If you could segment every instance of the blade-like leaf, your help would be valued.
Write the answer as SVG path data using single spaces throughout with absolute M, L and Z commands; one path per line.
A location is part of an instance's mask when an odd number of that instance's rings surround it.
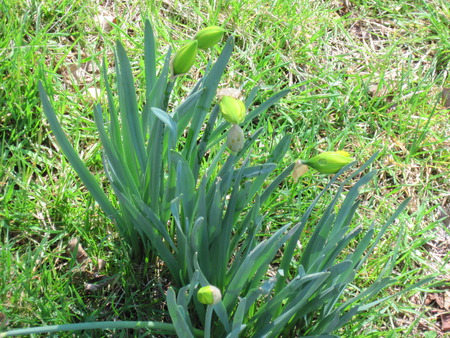
M 131 66 L 128 58 L 122 44 L 118 41 L 116 44 L 116 51 L 118 63 L 118 71 L 117 78 L 119 98 L 122 119 L 122 128 L 125 129 L 125 136 L 124 140 L 125 154 L 130 154 L 131 161 L 137 161 L 142 171 L 144 171 L 147 163 L 147 158 L 145 150 L 143 132 L 143 126 L 139 116 L 138 108 L 136 98 L 136 94 Z M 134 151 L 127 151 L 126 147 L 134 147 Z M 135 155 L 135 158 L 131 156 L 131 154 Z
M 145 69 L 146 91 L 146 97 L 148 101 L 152 91 L 156 82 L 156 47 L 153 30 L 152 26 L 149 20 L 145 20 L 144 43 L 144 57 Z
M 166 297 L 167 302 L 167 306 L 172 320 L 176 330 L 178 337 L 184 337 L 189 338 L 194 336 L 187 321 L 188 316 L 185 312 L 182 307 L 177 305 L 175 291 L 169 286 Z
M 120 217 L 95 179 L 86 167 L 77 154 L 70 143 L 61 127 L 41 81 L 39 81 L 38 85 L 40 97 L 43 105 L 43 110 L 45 114 L 59 145 L 74 169 L 75 170 L 86 187 L 100 206 L 106 215 L 116 221 L 120 221 Z

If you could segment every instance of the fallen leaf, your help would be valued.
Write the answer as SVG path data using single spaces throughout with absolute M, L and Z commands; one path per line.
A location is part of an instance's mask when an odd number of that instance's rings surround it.
M 88 100 L 91 101 L 99 101 L 102 97 L 102 92 L 100 88 L 92 87 L 91 87 L 86 90 L 88 95 Z
M 111 30 L 112 28 L 111 22 L 112 23 L 116 23 L 116 21 L 115 17 L 107 15 L 102 15 L 100 14 L 96 16 L 95 15 L 94 20 L 102 30 L 107 32 Z
M 95 284 L 89 283 L 85 283 L 85 289 L 86 291 L 95 292 L 101 288 L 102 286 L 102 284 Z
M 440 315 L 441 321 L 441 328 L 443 332 L 449 332 L 450 330 L 450 314 L 442 314 Z
M 432 293 L 428 293 L 430 294 L 427 294 L 425 301 L 425 305 L 429 305 L 436 300 L 436 294 Z
M 7 321 L 6 315 L 0 312 L 0 327 L 5 326 L 8 324 L 8 319 Z
M 97 264 L 98 264 L 97 271 L 97 272 L 103 269 L 106 265 L 106 261 L 105 261 L 102 259 L 98 259 Z
M 76 259 L 79 264 L 80 264 L 89 259 L 89 257 L 79 242 L 77 238 L 72 238 L 69 242 L 67 250 L 69 254 L 74 255 L 76 254 Z
M 450 226 L 450 205 L 449 205 L 445 207 L 443 206 L 439 208 L 438 209 L 438 217 L 443 224 L 448 227 Z
M 448 311 L 450 310 L 450 296 L 449 292 L 445 292 L 443 298 L 443 308 Z
M 441 92 L 443 104 L 446 109 L 450 109 L 450 88 L 443 88 L 442 93 Z

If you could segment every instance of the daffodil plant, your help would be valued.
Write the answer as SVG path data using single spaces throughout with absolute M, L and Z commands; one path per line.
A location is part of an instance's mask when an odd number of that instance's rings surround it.
M 265 219 L 260 210 L 269 197 L 292 172 L 295 164 L 280 169 L 278 177 L 273 173 L 290 147 L 291 135 L 284 135 L 263 164 L 252 164 L 249 156 L 253 145 L 264 130 L 260 129 L 249 135 L 246 126 L 289 92 L 283 89 L 258 106 L 252 105 L 259 88 L 252 89 L 244 101 L 226 95 L 218 101 L 216 93 L 233 49 L 233 37 L 229 37 L 218 58 L 207 65 L 203 75 L 183 101 L 176 108 L 170 105 L 174 83 L 193 67 L 199 49 L 209 49 L 220 41 L 225 31 L 217 26 L 202 30 L 173 56 L 169 49 L 161 69 L 157 63 L 157 54 L 151 24 L 147 21 L 145 27 L 145 104 L 139 106 L 130 62 L 121 43 L 117 41 L 115 55 L 115 86 L 111 85 L 106 63 L 103 67 L 103 77 L 108 101 L 107 106 L 96 104 L 94 112 L 98 135 L 102 144 L 105 172 L 115 196 L 111 201 L 76 153 L 61 127 L 43 83 L 38 84 L 45 114 L 62 150 L 103 211 L 113 222 L 130 249 L 132 258 L 138 262 L 145 256 L 156 255 L 163 261 L 170 275 L 174 288 L 167 289 L 167 307 L 173 322 L 170 329 L 184 337 L 196 336 L 200 333 L 217 337 L 320 335 L 335 332 L 357 314 L 378 302 L 371 300 L 381 289 L 394 282 L 389 273 L 395 260 L 391 260 L 383 274 L 372 286 L 356 295 L 342 297 L 358 271 L 389 225 L 405 206 L 405 202 L 379 230 L 374 225 L 363 235 L 361 227 L 354 227 L 352 219 L 357 207 L 358 189 L 376 174 L 371 172 L 360 178 L 348 192 L 339 208 L 338 202 L 344 188 L 374 160 L 375 156 L 354 173 L 342 181 L 335 197 L 324 213 L 305 247 L 298 248 L 299 239 L 312 211 L 324 193 L 319 194 L 305 213 L 267 237 L 257 236 L 263 231 Z M 327 153 L 302 162 L 323 173 L 336 173 L 324 191 L 337 183 L 340 173 L 348 169 L 353 159 L 344 153 Z M 344 254 L 343 249 L 358 236 L 360 242 L 351 253 Z M 277 256 L 279 262 L 276 268 L 270 265 Z

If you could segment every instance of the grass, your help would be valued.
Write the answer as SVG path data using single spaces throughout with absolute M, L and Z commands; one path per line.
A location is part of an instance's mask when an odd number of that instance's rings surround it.
M 37 81 L 44 78 L 53 84 L 56 105 L 66 132 L 99 181 L 103 180 L 100 148 L 93 121 L 93 101 L 86 89 L 101 87 L 98 65 L 104 55 L 112 63 L 112 46 L 119 37 L 124 43 L 139 81 L 143 81 L 142 66 L 143 18 L 149 17 L 153 23 L 161 53 L 170 45 L 176 49 L 200 28 L 209 25 L 220 25 L 236 36 L 236 48 L 223 87 L 238 87 L 245 93 L 256 83 L 262 87 L 261 100 L 279 89 L 293 87 L 292 93 L 271 110 L 268 119 L 255 121 L 246 132 L 265 125 L 266 132 L 254 154 L 254 161 L 263 160 L 265 152 L 285 133 L 292 133 L 294 141 L 285 164 L 317 154 L 319 149 L 351 151 L 362 162 L 380 150 L 376 180 L 363 191 L 359 222 L 364 226 L 385 220 L 403 199 L 413 198 L 407 210 L 390 230 L 355 286 L 355 290 L 372 282 L 404 229 L 396 272 L 403 286 L 432 273 L 441 274 L 434 285 L 379 306 L 341 331 L 342 336 L 394 336 L 406 331 L 416 335 L 440 330 L 439 318 L 424 303 L 427 295 L 448 286 L 448 248 L 444 242 L 450 233 L 438 220 L 443 214 L 439 210 L 449 210 L 450 126 L 447 109 L 440 97 L 441 90 L 449 87 L 448 72 L 450 44 L 450 7 L 445 0 L 416 1 L 390 0 L 340 2 L 266 1 L 132 1 L 108 6 L 85 1 L 34 2 L 3 0 L 0 4 L 0 227 L 0 330 L 30 326 L 60 324 L 99 320 L 168 320 L 162 297 L 169 284 L 159 266 L 144 265 L 132 268 L 127 264 L 126 251 L 108 220 L 101 213 L 62 155 L 44 119 L 37 93 Z M 299 217 L 328 179 L 310 171 L 296 184 L 287 181 L 273 200 L 280 212 L 268 215 L 267 232 L 292 218 Z M 77 236 L 93 262 L 81 268 L 66 250 L 68 241 Z M 181 98 L 203 70 L 199 68 L 174 90 Z M 96 18 L 100 14 L 116 21 L 111 28 L 103 29 Z M 97 284 L 104 278 L 108 281 L 96 292 L 85 290 L 85 283 Z M 101 271 L 94 270 L 100 258 L 107 263 Z M 294 207 L 286 208 L 287 201 L 295 201 Z M 116 331 L 124 336 L 132 332 Z

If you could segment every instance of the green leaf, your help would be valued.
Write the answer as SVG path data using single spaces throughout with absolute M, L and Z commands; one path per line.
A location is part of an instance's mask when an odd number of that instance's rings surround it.
M 175 291 L 170 287 L 168 288 L 166 298 L 167 302 L 167 306 L 178 336 L 179 337 L 187 338 L 194 337 L 187 320 L 188 317 L 182 306 L 178 306 L 176 302 L 176 298 Z
M 214 306 L 214 310 L 216 313 L 226 332 L 229 332 L 231 328 L 231 324 L 228 319 L 228 314 L 226 309 L 223 303 L 223 299 L 216 304 Z M 200 284 L 202 287 L 211 285 L 215 285 L 214 284 L 207 280 L 200 267 L 197 259 L 198 255 L 196 253 L 193 257 L 194 264 L 194 268 L 199 272 L 199 280 Z
M 177 135 L 177 140 L 184 133 L 195 111 L 195 107 L 198 101 L 202 96 L 206 89 L 202 88 L 192 93 L 175 109 L 173 120 L 177 121 L 178 130 Z
M 195 210 L 196 194 L 196 190 L 195 181 L 190 167 L 186 160 L 182 156 L 176 152 L 172 151 L 170 154 L 171 161 L 176 167 L 177 172 L 177 176 L 176 197 L 181 196 L 181 199 L 183 207 L 183 215 L 192 221 Z
M 170 137 L 169 138 L 169 150 L 171 150 L 175 148 L 177 141 L 177 125 L 176 121 L 171 118 L 166 112 L 158 108 L 152 108 L 151 110 L 160 121 L 164 123 L 165 126 L 169 129 L 169 133 Z
M 115 105 L 111 87 L 108 79 L 107 70 L 106 59 L 104 59 L 102 67 L 103 80 L 104 80 L 107 93 L 108 106 L 109 114 L 109 131 L 112 142 L 116 151 L 120 157 L 123 157 L 122 138 L 118 116 L 117 110 Z
M 193 115 L 187 137 L 183 155 L 188 161 L 192 165 L 197 158 L 197 139 L 206 117 L 206 115 L 211 106 L 213 100 L 216 94 L 217 88 L 232 52 L 234 44 L 234 40 L 232 36 L 230 36 L 218 59 L 207 73 L 202 83 L 202 88 L 206 88 L 202 96 L 198 101 L 196 106 L 196 110 Z
M 89 191 L 105 213 L 109 217 L 118 222 L 120 222 L 120 217 L 95 179 L 86 167 L 77 154 L 70 143 L 62 129 L 44 88 L 41 81 L 39 81 L 38 85 L 40 97 L 43 105 L 43 110 L 45 114 L 59 145 L 66 156 L 69 162 L 77 173 Z
M 163 68 L 160 73 L 156 82 L 156 83 L 151 90 L 151 93 L 147 96 L 147 100 L 146 104 L 143 111 L 148 113 L 150 109 L 154 107 L 159 108 L 164 111 L 168 110 L 167 109 L 166 102 L 167 87 L 169 86 L 168 77 L 170 69 L 171 49 L 169 46 L 169 49 L 165 56 Z M 152 125 L 153 120 L 150 118 L 148 121 L 148 125 Z M 143 129 L 145 130 L 146 125 Z
M 139 192 L 138 188 L 130 172 L 128 167 L 120 153 L 117 152 L 117 149 L 114 144 L 108 137 L 104 128 L 104 121 L 103 121 L 101 105 L 94 106 L 94 118 L 105 153 L 105 163 L 106 165 L 105 170 L 112 184 L 113 183 L 118 187 L 120 191 L 127 191 L 131 194 L 138 194 Z
M 144 171 L 147 163 L 147 159 L 145 150 L 143 132 L 143 126 L 140 121 L 136 98 L 136 94 L 131 66 L 125 51 L 121 43 L 117 40 L 116 47 L 116 52 L 118 64 L 117 67 L 117 79 L 119 99 L 122 121 L 124 149 L 125 155 L 129 154 L 128 157 L 130 161 L 137 161 L 142 171 Z M 130 151 L 126 148 L 130 148 L 133 147 L 134 151 Z
M 203 135 L 198 145 L 196 155 L 197 159 L 193 163 L 193 171 L 194 177 L 197 177 L 205 154 L 207 150 L 207 147 L 210 135 L 214 127 L 219 111 L 219 107 L 220 106 L 216 105 L 211 113 L 209 118 L 203 131 Z
M 144 41 L 144 59 L 145 69 L 146 91 L 146 96 L 147 100 L 149 100 L 153 89 L 156 82 L 156 46 L 152 26 L 149 20 L 145 20 Z
M 232 331 L 228 337 L 238 337 L 240 332 L 246 327 L 243 324 L 245 314 L 246 304 L 246 299 L 244 298 L 239 298 L 239 304 L 233 317 L 232 327 Z
M 262 267 L 267 268 L 268 264 L 273 258 L 280 246 L 292 235 L 292 231 L 285 233 L 290 224 L 282 227 L 267 240 L 260 243 L 249 253 L 242 263 L 240 267 L 231 280 L 224 294 L 223 301 L 227 309 L 232 309 L 234 301 L 239 295 L 250 279 L 254 279 L 259 280 L 260 276 L 255 275 L 258 270 Z
M 305 305 L 309 299 L 323 284 L 330 274 L 329 272 L 321 272 L 302 277 L 298 277 L 291 281 L 281 292 L 276 294 L 267 304 L 261 307 L 255 317 L 257 319 L 255 336 L 274 336 L 278 335 L 296 313 L 301 309 L 303 314 L 311 312 Z M 276 314 L 279 307 L 283 307 L 281 313 L 272 320 L 272 316 Z M 281 305 L 286 298 L 290 298 L 285 305 Z

